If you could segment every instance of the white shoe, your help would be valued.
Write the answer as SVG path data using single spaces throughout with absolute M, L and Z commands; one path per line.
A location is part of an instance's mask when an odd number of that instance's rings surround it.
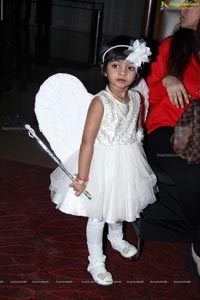
M 125 240 L 122 239 L 122 240 L 116 243 L 113 243 L 109 238 L 108 236 L 108 238 L 111 243 L 112 248 L 118 251 L 122 256 L 126 258 L 130 258 L 136 255 L 137 251 L 137 248 L 136 247 Z
M 112 274 L 106 270 L 105 265 L 105 260 L 106 258 L 103 254 L 102 260 L 91 261 L 90 256 L 88 257 L 89 261 L 89 264 L 87 270 L 91 275 L 93 279 L 97 284 L 104 285 L 104 286 L 113 284 L 113 281 Z

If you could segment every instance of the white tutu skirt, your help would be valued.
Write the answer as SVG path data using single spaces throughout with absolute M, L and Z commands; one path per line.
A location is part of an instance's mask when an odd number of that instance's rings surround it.
M 52 200 L 57 206 L 59 210 L 65 213 L 74 215 L 91 217 L 99 220 L 103 220 L 108 223 L 115 223 L 118 221 L 126 221 L 130 222 L 135 220 L 140 217 L 140 214 L 147 205 L 155 202 L 156 200 L 154 191 L 156 183 L 156 178 L 147 161 L 142 145 L 137 142 L 129 145 L 111 146 L 96 144 L 94 146 L 94 151 L 90 169 L 89 182 L 87 189 L 92 194 L 92 200 L 90 200 L 83 194 L 79 197 L 75 196 L 72 188 L 69 188 L 70 180 L 64 172 L 58 167 L 51 175 L 51 183 L 50 187 Z M 77 174 L 78 153 L 75 153 L 64 165 L 72 174 Z

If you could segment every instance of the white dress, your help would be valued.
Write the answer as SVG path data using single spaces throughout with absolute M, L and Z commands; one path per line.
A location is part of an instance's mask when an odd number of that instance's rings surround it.
M 116 100 L 106 91 L 102 91 L 97 95 L 101 100 L 104 108 L 104 112 L 101 124 L 95 142 L 89 177 L 89 182 L 87 189 L 92 195 L 92 200 L 88 200 L 83 193 L 80 197 L 76 197 L 72 188 L 69 188 L 70 181 L 64 172 L 58 167 L 51 175 L 51 184 L 50 186 L 52 201 L 57 204 L 57 208 L 61 211 L 68 214 L 91 217 L 100 220 L 104 220 L 108 223 L 115 223 L 118 221 L 134 221 L 140 217 L 140 213 L 147 205 L 156 202 L 154 191 L 156 183 L 156 178 L 147 161 L 141 142 L 137 140 L 137 124 L 140 108 L 140 96 L 136 91 L 130 90 L 129 95 L 130 99 L 129 103 L 124 104 Z M 73 174 L 77 174 L 78 164 L 78 153 L 75 153 L 64 165 Z

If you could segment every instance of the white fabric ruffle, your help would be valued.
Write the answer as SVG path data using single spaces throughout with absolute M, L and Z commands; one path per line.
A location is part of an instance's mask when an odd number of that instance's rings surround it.
M 84 194 L 79 197 L 76 197 L 72 188 L 69 188 L 70 181 L 66 175 L 59 167 L 51 174 L 51 184 L 50 189 L 53 202 L 57 204 L 57 208 L 63 212 L 74 215 L 85 216 L 100 220 L 104 219 L 108 223 L 114 223 L 118 221 L 126 221 L 130 222 L 135 220 L 140 217 L 140 213 L 147 205 L 156 201 L 154 191 L 154 187 L 156 183 L 156 178 L 148 164 L 141 143 L 137 142 L 132 144 L 117 146 L 109 146 L 97 144 L 94 145 L 94 151 L 90 171 L 90 180 L 87 189 L 92 195 L 92 200 L 88 200 Z M 77 173 L 78 151 L 67 162 L 66 168 L 74 174 Z

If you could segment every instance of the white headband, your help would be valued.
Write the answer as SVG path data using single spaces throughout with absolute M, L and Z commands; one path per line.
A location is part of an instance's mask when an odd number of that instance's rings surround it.
M 105 55 L 111 50 L 117 48 L 126 47 L 127 48 L 131 47 L 128 45 L 118 45 L 111 47 L 107 49 L 104 53 L 102 57 L 102 61 L 104 64 Z
M 142 63 L 146 62 L 150 62 L 149 61 L 148 55 L 149 56 L 152 54 L 149 47 L 146 47 L 146 43 L 145 42 L 141 42 L 138 40 L 134 40 L 136 41 L 131 41 L 130 45 L 118 45 L 111 47 L 105 51 L 102 57 L 102 63 L 106 62 L 105 61 L 105 57 L 108 52 L 113 49 L 121 47 L 124 47 L 129 48 L 123 52 L 128 52 L 127 55 L 128 55 L 125 60 L 132 62 L 136 67 L 140 67 Z

